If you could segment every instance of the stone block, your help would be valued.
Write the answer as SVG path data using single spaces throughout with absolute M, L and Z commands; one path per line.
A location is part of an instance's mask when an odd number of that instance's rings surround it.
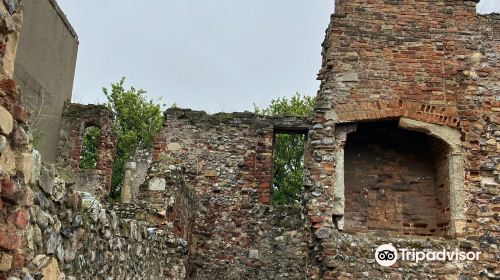
M 320 228 L 314 233 L 316 233 L 316 237 L 320 239 L 325 239 L 331 237 L 332 231 L 332 229 L 328 228 Z
M 8 250 L 14 250 L 19 248 L 20 244 L 20 238 L 19 234 L 15 231 L 11 230 L 0 229 L 0 248 L 2 248 Z
M 5 0 L 3 1 L 10 15 L 14 14 L 16 12 L 18 4 L 18 1 L 14 0 Z
M 166 180 L 163 178 L 153 178 L 153 179 L 149 181 L 148 188 L 151 191 L 165 191 L 166 187 Z
M 203 175 L 206 177 L 216 177 L 218 176 L 218 172 L 214 170 L 206 170 Z
M 71 193 L 67 195 L 67 206 L 71 209 L 76 210 L 80 208 L 81 204 L 81 196 L 76 193 Z
M 9 145 L 7 145 L 0 154 L 0 174 L 8 176 L 14 175 L 16 168 L 16 164 L 15 155 Z
M 29 113 L 24 107 L 17 105 L 14 106 L 13 114 L 13 118 L 18 121 L 24 124 L 26 124 L 29 118 Z
M 0 271 L 2 272 L 6 272 L 10 270 L 11 270 L 12 266 L 13 259 L 12 255 L 5 253 L 1 253 L 0 258 Z
M 352 73 L 347 72 L 349 73 L 341 73 L 336 75 L 335 80 L 339 82 L 358 82 L 359 80 L 358 73 L 350 72 Z
M 250 251 L 249 249 L 249 258 L 252 259 L 259 259 L 259 251 L 255 249 L 251 249 Z
M 10 180 L 5 179 L 1 181 L 0 182 L 0 193 L 2 197 L 7 198 L 11 200 L 17 200 L 14 198 L 19 197 L 18 192 L 19 194 L 19 189 L 18 185 L 14 182 Z
M 180 144 L 175 142 L 173 143 L 171 143 L 167 144 L 167 150 L 170 151 L 178 151 L 182 149 Z
M 26 147 L 29 143 L 29 137 L 28 135 L 22 127 L 18 126 L 16 126 L 12 133 L 11 142 L 14 147 Z
M 39 184 L 42 189 L 48 194 L 52 194 L 53 192 L 55 181 L 55 169 L 54 165 L 50 164 L 46 164 L 41 166 L 40 173 Z
M 52 280 L 61 279 L 61 272 L 58 265 L 57 258 L 45 255 L 37 255 L 31 263 L 32 265 L 32 269 L 42 276 L 40 280 Z
M 33 169 L 34 160 L 33 162 L 33 155 L 30 153 L 22 153 L 18 155 L 16 162 L 16 166 L 17 170 L 24 180 L 24 183 L 30 183 Z
M 39 181 L 40 176 L 42 160 L 41 155 L 37 150 L 33 150 L 32 154 L 33 158 L 33 165 L 31 179 L 31 183 L 35 183 Z
M 13 128 L 13 119 L 12 115 L 3 107 L 0 107 L 0 133 L 4 135 L 8 135 L 12 132 Z
M 6 146 L 7 144 L 7 140 L 5 136 L 1 135 L 0 136 L 0 154 Z
M 124 166 L 124 169 L 136 169 L 137 165 L 136 162 L 126 162 Z
M 24 266 L 25 255 L 24 254 L 21 250 L 17 250 L 13 255 L 12 269 L 21 270 Z
M 29 214 L 27 210 L 18 210 L 14 212 L 11 217 L 12 223 L 21 229 L 25 229 L 27 227 L 29 220 Z

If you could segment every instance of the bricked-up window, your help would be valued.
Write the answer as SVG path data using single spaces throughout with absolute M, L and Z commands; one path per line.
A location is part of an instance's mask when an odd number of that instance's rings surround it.
M 85 129 L 84 135 L 82 141 L 82 145 L 80 154 L 80 158 L 79 167 L 82 169 L 96 169 L 97 165 L 98 153 L 98 148 L 101 131 L 99 127 L 94 126 L 90 126 Z
M 272 197 L 272 201 L 274 205 L 289 205 L 298 203 L 303 183 L 303 163 L 306 137 L 305 132 L 299 131 L 276 131 L 274 135 L 273 150 L 273 164 Z
M 450 191 L 448 165 L 449 147 L 442 141 L 423 133 L 406 130 L 399 127 L 397 122 L 385 121 L 359 124 L 355 132 L 348 134 L 345 146 L 345 171 L 344 175 L 345 195 L 344 230 L 351 231 L 380 230 L 407 235 L 429 236 L 447 234 L 450 224 L 450 208 L 449 195 Z

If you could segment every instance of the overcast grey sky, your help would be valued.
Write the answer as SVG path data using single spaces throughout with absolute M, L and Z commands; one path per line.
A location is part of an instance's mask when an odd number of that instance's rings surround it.
M 73 102 L 96 103 L 106 101 L 100 89 L 118 80 L 123 76 L 127 77 L 127 84 L 147 90 L 151 97 L 163 97 L 163 102 L 169 105 L 175 102 L 179 107 L 198 109 L 213 112 L 222 111 L 226 112 L 252 110 L 254 103 L 261 107 L 267 105 L 273 98 L 292 95 L 297 91 L 303 94 L 314 95 L 319 87 L 316 76 L 321 64 L 321 45 L 330 16 L 334 9 L 333 0 L 257 0 L 245 1 L 223 0 L 153 0 L 143 1 L 121 0 L 58 0 L 60 5 L 79 35 L 80 42 L 73 94 Z M 500 0 L 482 0 L 478 7 L 481 12 L 500 11 Z

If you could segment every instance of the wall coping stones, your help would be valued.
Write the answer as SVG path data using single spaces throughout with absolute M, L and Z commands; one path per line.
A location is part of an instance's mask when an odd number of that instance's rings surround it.
M 189 109 L 169 108 L 164 113 L 166 123 L 170 119 L 174 118 L 179 119 L 187 119 L 192 123 L 230 124 L 228 123 L 240 124 L 251 124 L 264 127 L 272 126 L 278 130 L 302 130 L 307 131 L 311 125 L 311 117 L 303 117 L 283 115 L 269 116 L 262 115 L 250 112 L 243 112 L 223 113 L 209 114 L 204 111 L 197 111 Z

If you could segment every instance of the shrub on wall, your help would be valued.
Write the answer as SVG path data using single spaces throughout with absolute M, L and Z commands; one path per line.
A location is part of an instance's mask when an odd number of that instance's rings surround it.
M 119 81 L 111 84 L 111 89 L 103 88 L 103 92 L 107 99 L 106 106 L 114 113 L 113 130 L 117 138 L 113 171 L 111 193 L 112 198 L 119 196 L 124 173 L 124 164 L 130 157 L 137 147 L 150 147 L 153 143 L 154 136 L 161 128 L 163 120 L 161 106 L 157 104 L 152 100 L 147 98 L 146 91 L 141 89 L 137 90 L 133 87 L 127 89 L 124 87 L 125 77 Z M 80 162 L 80 168 L 96 168 L 97 154 L 97 147 L 99 143 L 100 128 L 91 127 L 86 130 L 83 141 Z

